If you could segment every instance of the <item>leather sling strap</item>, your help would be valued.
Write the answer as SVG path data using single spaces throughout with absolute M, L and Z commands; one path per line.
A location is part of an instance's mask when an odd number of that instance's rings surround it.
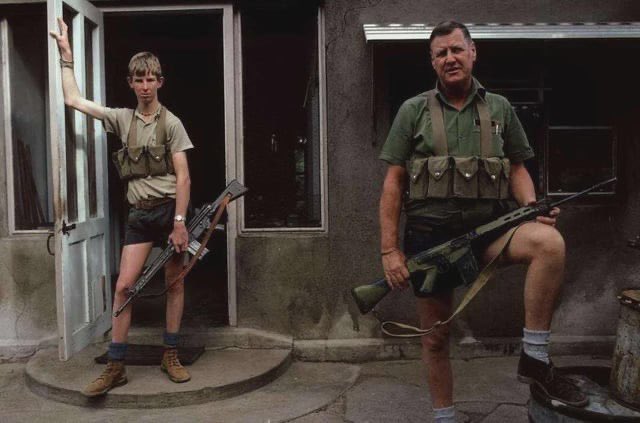
M 486 284 L 494 274 L 498 267 L 499 260 L 504 254 L 517 230 L 521 225 L 509 230 L 507 239 L 500 251 L 483 269 L 471 286 L 452 315 L 448 317 L 445 321 L 438 321 L 431 327 L 427 329 L 421 329 L 410 325 L 392 321 L 385 321 L 381 323 L 381 328 L 382 332 L 389 336 L 401 338 L 410 338 L 419 337 L 430 334 L 439 327 L 449 323 L 465 308 L 476 295 Z M 407 331 L 410 333 L 395 333 L 390 331 L 387 327 L 396 327 Z
M 431 118 L 432 130 L 434 141 L 434 153 L 438 156 L 448 156 L 448 147 L 444 119 L 444 114 L 442 105 L 437 98 L 437 94 L 435 89 L 427 91 L 427 103 Z M 492 146 L 491 123 L 489 108 L 485 99 L 477 98 L 473 101 L 477 109 L 480 122 L 481 157 L 490 157 L 492 153 Z
M 200 246 L 187 265 L 178 276 L 168 283 L 162 291 L 156 294 L 139 295 L 139 298 L 146 298 L 162 296 L 174 285 L 185 278 L 200 257 L 212 235 L 223 214 L 226 210 L 229 203 L 231 201 L 232 195 L 228 194 L 221 202 L 204 236 L 200 242 Z
M 157 145 L 163 144 L 167 144 L 168 140 L 166 130 L 166 107 L 160 106 L 161 107 L 158 120 L 155 128 L 156 140 Z M 126 143 L 125 146 L 137 145 L 137 127 L 136 114 L 135 109 L 133 112 Z

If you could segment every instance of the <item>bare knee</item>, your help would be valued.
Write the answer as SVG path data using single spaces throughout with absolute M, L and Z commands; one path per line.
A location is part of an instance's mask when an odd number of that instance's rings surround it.
M 129 288 L 131 285 L 130 281 L 121 279 L 118 279 L 117 284 L 116 282 L 115 295 L 117 297 L 124 297 L 128 296 L 129 290 Z
M 536 230 L 531 232 L 530 239 L 533 258 L 537 258 L 563 260 L 565 255 L 565 242 L 561 234 L 553 227 L 538 223 Z
M 445 356 L 448 357 L 449 353 L 449 330 L 447 326 L 439 328 L 430 334 L 422 337 L 422 344 L 423 354 L 427 357 L 441 357 Z

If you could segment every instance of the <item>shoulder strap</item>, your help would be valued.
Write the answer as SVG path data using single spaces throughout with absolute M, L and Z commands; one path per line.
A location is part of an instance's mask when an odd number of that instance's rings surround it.
M 477 98 L 475 102 L 478 112 L 480 123 L 481 157 L 490 157 L 492 154 L 492 146 L 491 123 L 489 108 L 486 99 Z
M 135 113 L 135 108 L 132 112 L 132 116 L 126 141 L 125 146 L 135 145 L 137 140 L 137 125 Z
M 161 106 L 159 117 L 155 130 L 156 134 L 156 142 L 158 145 L 163 144 L 167 144 L 168 142 L 166 126 L 166 108 L 163 106 Z
M 434 89 L 427 92 L 427 103 L 431 119 L 432 128 L 432 132 L 434 139 L 434 153 L 439 156 L 447 156 L 448 152 L 447 141 L 444 123 L 444 119 L 442 107 L 436 96 L 436 90 Z

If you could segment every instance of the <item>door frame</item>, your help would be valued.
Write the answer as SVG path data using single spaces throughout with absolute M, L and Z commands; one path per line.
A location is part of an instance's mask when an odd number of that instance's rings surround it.
M 238 151 L 237 144 L 238 132 L 237 111 L 238 88 L 241 84 L 242 78 L 239 64 L 234 54 L 240 43 L 240 35 L 238 29 L 239 21 L 238 14 L 231 3 L 219 3 L 217 4 L 182 5 L 119 6 L 97 7 L 105 14 L 117 14 L 178 12 L 197 12 L 218 11 L 222 13 L 224 100 L 225 150 L 225 172 L 226 182 L 237 179 L 242 183 L 238 170 Z M 237 203 L 242 200 L 241 198 L 228 205 L 227 211 L 228 215 L 226 228 L 227 250 L 227 270 L 228 312 L 229 326 L 237 326 L 237 289 L 236 244 L 238 233 L 238 223 L 239 219 Z

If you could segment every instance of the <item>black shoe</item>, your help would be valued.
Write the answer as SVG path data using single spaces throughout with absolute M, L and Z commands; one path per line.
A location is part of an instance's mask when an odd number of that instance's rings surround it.
M 588 398 L 576 385 L 563 375 L 558 374 L 552 363 L 548 364 L 530 357 L 522 351 L 518 367 L 518 381 L 525 383 L 532 384 L 534 383 L 543 390 L 546 395 L 550 398 L 571 406 L 578 407 L 585 407 L 589 402 Z

